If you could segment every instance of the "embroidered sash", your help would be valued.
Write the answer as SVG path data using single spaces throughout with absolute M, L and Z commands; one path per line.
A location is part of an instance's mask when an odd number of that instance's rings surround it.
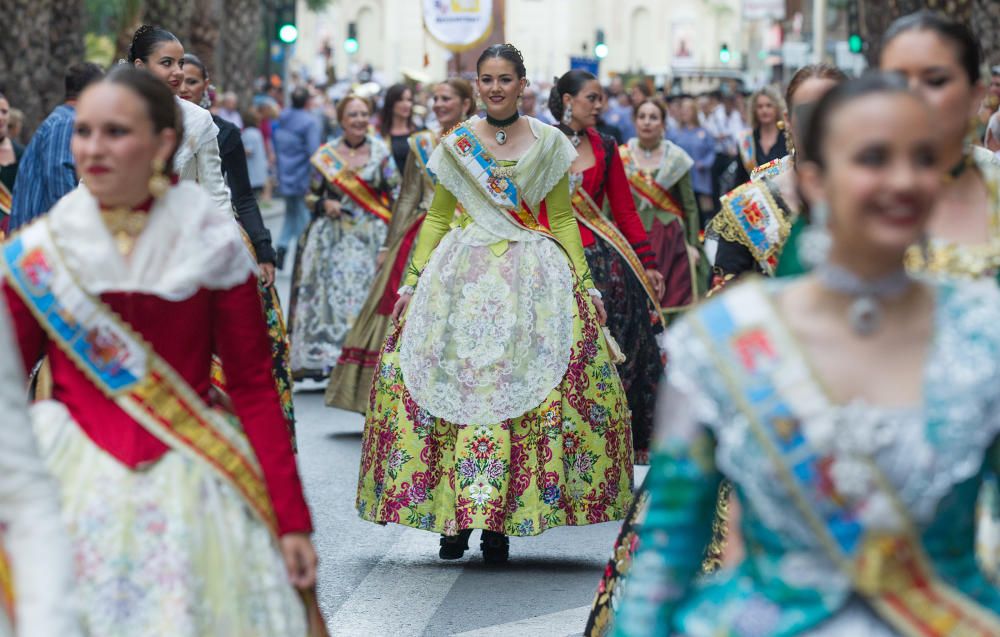
M 408 139 L 409 146 L 419 166 L 428 176 L 432 182 L 436 182 L 433 173 L 427 168 L 427 164 L 433 151 L 437 144 L 437 140 L 434 134 L 429 131 L 421 131 L 411 135 Z
M 770 190 L 767 182 L 752 181 L 739 187 L 722 197 L 720 211 L 713 222 L 713 226 L 721 236 L 728 240 L 737 242 L 745 246 L 766 274 L 772 275 L 777 264 L 778 258 L 790 231 L 789 213 L 781 208 Z
M 607 220 L 600 212 L 596 204 L 582 186 L 577 188 L 572 198 L 572 206 L 577 220 L 611 245 L 623 258 L 644 289 L 657 317 L 663 317 L 663 312 L 657 295 L 647 276 L 643 265 L 631 245 L 626 238 L 615 225 Z
M 664 188 L 654 177 L 639 167 L 630 149 L 626 146 L 620 146 L 620 153 L 631 188 L 635 195 L 647 201 L 656 208 L 674 215 L 686 223 L 686 214 L 683 208 L 670 192 L 668 188 Z
M 747 173 L 751 173 L 757 166 L 756 153 L 756 146 L 753 131 L 749 129 L 744 131 L 739 140 L 738 149 L 741 160 Z
M 773 178 L 792 169 L 792 158 L 790 154 L 756 167 L 751 173 L 751 180 L 760 180 L 766 178 Z
M 387 195 L 378 192 L 352 169 L 348 165 L 334 150 L 332 144 L 325 144 L 316 151 L 311 160 L 312 165 L 333 185 L 363 209 L 386 223 L 391 219 L 390 203 Z
M 4 183 L 0 182 L 0 212 L 4 215 L 10 215 L 12 208 L 12 194 L 9 188 Z
M 800 512 L 833 562 L 850 578 L 856 591 L 867 599 L 879 616 L 902 634 L 912 637 L 982 637 L 1000 635 L 1000 618 L 938 578 L 907 513 L 891 485 L 869 460 L 877 487 L 893 503 L 901 519 L 908 521 L 898 534 L 867 529 L 856 510 L 837 494 L 829 478 L 830 459 L 812 448 L 803 431 L 803 422 L 827 414 L 831 405 L 805 359 L 784 327 L 759 283 L 751 282 L 736 287 L 694 313 L 693 325 L 717 361 L 731 393 L 775 467 Z
M 272 533 L 277 536 L 277 522 L 261 469 L 252 449 L 238 427 L 219 412 L 210 408 L 171 366 L 134 330 L 104 303 L 81 288 L 62 259 L 50 233 L 48 219 L 42 219 L 21 232 L 5 245 L 0 263 L 9 284 L 31 310 L 49 337 L 106 396 L 165 444 L 206 464 L 235 489 Z
M 483 145 L 467 124 L 461 124 L 443 142 L 461 167 L 465 170 L 469 179 L 476 183 L 492 204 L 506 212 L 505 218 L 519 228 L 544 235 L 550 239 L 556 240 L 549 230 L 538 222 L 534 214 L 522 201 L 516 185 L 507 169 L 502 166 Z M 466 213 L 475 216 L 471 209 Z

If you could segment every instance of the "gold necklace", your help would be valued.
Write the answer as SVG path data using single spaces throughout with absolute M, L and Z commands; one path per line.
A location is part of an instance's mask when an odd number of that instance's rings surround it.
M 122 207 L 108 210 L 101 210 L 102 219 L 112 237 L 119 252 L 124 256 L 130 255 L 137 239 L 148 223 L 149 212 L 144 210 L 136 210 Z

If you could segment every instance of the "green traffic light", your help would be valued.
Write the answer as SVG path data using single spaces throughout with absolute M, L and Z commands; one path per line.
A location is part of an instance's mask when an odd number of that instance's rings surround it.
M 724 64 L 728 64 L 731 60 L 731 52 L 727 46 L 723 46 L 720 50 L 719 56 L 720 62 Z
M 856 34 L 851 34 L 848 40 L 849 48 L 852 53 L 861 53 L 863 49 L 863 41 L 860 35 Z
M 344 48 L 345 52 L 349 54 L 353 54 L 357 52 L 359 48 L 359 44 L 357 38 L 347 38 L 344 43 Z
M 606 57 L 609 52 L 609 47 L 604 43 L 602 42 L 597 44 L 594 48 L 594 54 L 598 59 L 602 59 Z
M 298 29 L 294 24 L 286 23 L 281 26 L 278 32 L 279 39 L 286 44 L 294 43 L 297 39 L 298 33 Z

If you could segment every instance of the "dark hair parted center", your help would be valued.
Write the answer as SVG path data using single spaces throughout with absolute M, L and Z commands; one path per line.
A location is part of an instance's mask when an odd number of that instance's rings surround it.
M 514 67 L 518 79 L 526 77 L 526 69 L 523 57 L 520 51 L 510 43 L 492 45 L 484 50 L 477 61 L 476 67 L 478 74 L 483 63 L 487 60 L 497 58 L 503 59 L 511 63 Z
M 976 84 L 981 79 L 982 51 L 979 41 L 966 24 L 951 19 L 940 13 L 929 10 L 923 10 L 900 17 L 889 26 L 883 38 L 882 51 L 897 37 L 905 33 L 915 31 L 931 31 L 955 47 L 957 60 L 965 72 L 971 84 Z

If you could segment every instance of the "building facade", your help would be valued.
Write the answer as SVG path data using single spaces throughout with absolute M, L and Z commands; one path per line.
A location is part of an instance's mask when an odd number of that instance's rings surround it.
M 499 41 L 511 41 L 524 55 L 531 80 L 545 82 L 569 69 L 571 56 L 592 57 L 599 30 L 603 34 L 608 54 L 599 67 L 603 77 L 619 73 L 642 73 L 666 78 L 678 72 L 693 73 L 702 70 L 740 69 L 748 41 L 746 25 L 741 24 L 741 0 L 493 0 L 501 4 L 503 23 Z M 295 48 L 295 62 L 300 68 L 315 69 L 324 45 L 333 50 L 333 65 L 339 78 L 348 77 L 357 68 L 368 63 L 390 83 L 407 74 L 419 79 L 443 79 L 454 66 L 452 54 L 432 40 L 422 28 L 422 2 L 418 0 L 332 0 L 322 12 L 314 13 L 300 0 L 298 8 L 299 39 Z M 343 50 L 350 22 L 355 24 L 359 49 L 351 56 Z M 459 54 L 462 71 L 473 72 L 475 52 Z M 730 56 L 727 64 L 719 58 L 724 45 Z

